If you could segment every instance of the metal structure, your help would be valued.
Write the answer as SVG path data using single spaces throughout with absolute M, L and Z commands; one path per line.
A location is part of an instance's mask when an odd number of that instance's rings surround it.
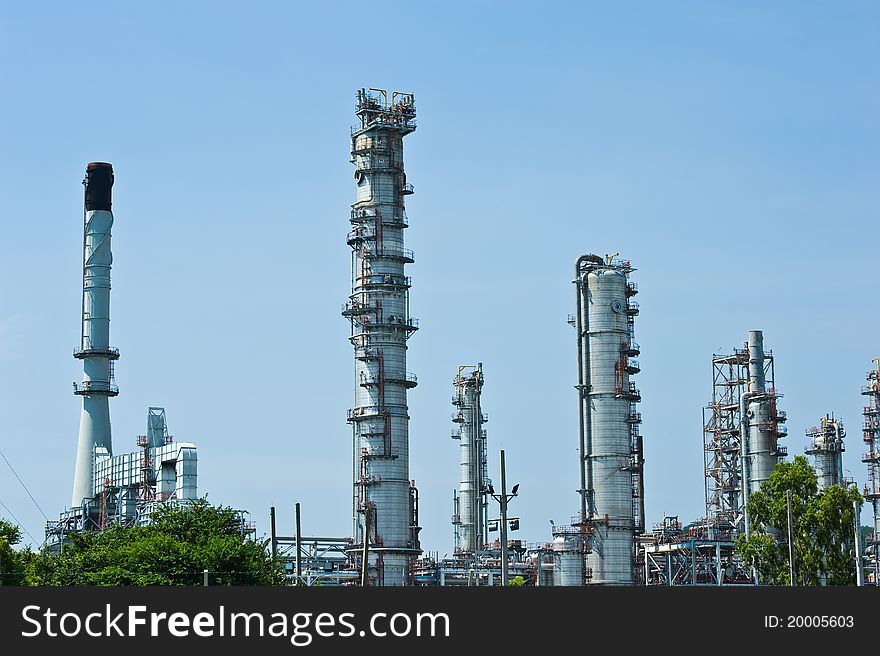
M 731 539 L 735 531 L 745 532 L 745 506 L 750 489 L 758 488 L 779 458 L 785 455 L 786 449 L 776 443 L 785 433 L 785 413 L 778 410 L 776 401 L 779 397 L 775 390 L 775 365 L 772 351 L 764 351 L 762 332 L 750 331 L 748 342 L 730 354 L 712 354 L 713 393 L 711 402 L 703 410 L 704 471 L 707 527 L 711 538 Z M 743 424 L 743 409 L 747 400 L 750 404 L 746 413 L 747 423 Z M 742 485 L 745 480 L 751 480 L 749 485 Z M 757 463 L 748 467 L 752 459 Z
M 405 265 L 414 261 L 413 253 L 404 247 L 404 229 L 408 226 L 404 198 L 413 191 L 406 179 L 403 161 L 403 137 L 415 130 L 415 108 L 413 94 L 362 89 L 357 92 L 356 114 L 360 123 L 351 131 L 351 160 L 355 166 L 356 200 L 351 209 L 351 231 L 346 239 L 352 250 L 351 293 L 342 314 L 350 320 L 355 359 L 355 407 L 347 413 L 353 428 L 353 555 L 368 545 L 370 584 L 399 586 L 411 583 L 410 562 L 421 553 L 418 535 L 418 493 L 409 476 L 409 449 L 407 391 L 417 385 L 416 376 L 406 371 L 407 340 L 418 327 L 409 310 L 410 278 L 405 275 Z
M 481 393 L 484 380 L 482 370 L 482 363 L 475 365 L 465 365 L 459 366 L 457 375 L 453 382 L 456 394 L 452 397 L 452 404 L 457 410 L 451 418 L 458 426 L 452 433 L 452 438 L 460 441 L 460 481 L 458 491 L 454 498 L 454 512 L 452 520 L 455 536 L 455 554 L 475 554 L 488 540 L 487 514 L 489 489 L 492 483 L 488 476 L 486 432 L 482 427 L 489 418 L 482 412 Z
M 813 465 L 817 476 L 819 492 L 832 485 L 840 485 L 847 486 L 853 482 L 850 480 L 846 480 L 843 473 L 842 455 L 845 449 L 843 439 L 846 435 L 842 422 L 827 414 L 820 419 L 820 426 L 810 428 L 805 431 L 806 435 L 812 442 L 805 449 L 805 453 L 813 457 Z
M 111 231 L 114 219 L 112 211 L 112 189 L 114 178 L 112 166 L 107 163 L 93 162 L 88 164 L 85 177 L 83 261 L 82 325 L 80 347 L 74 350 L 74 357 L 83 361 L 84 379 L 81 384 L 73 383 L 74 394 L 82 396 L 82 407 L 71 503 L 71 507 L 78 507 L 93 496 L 94 477 L 94 452 L 97 447 L 112 455 L 109 398 L 119 394 L 114 377 L 114 363 L 119 357 L 119 350 L 109 346 L 111 271 L 112 260 L 111 245 Z
M 59 547 L 64 534 L 72 532 L 99 531 L 115 525 L 125 526 L 150 524 L 153 512 L 162 504 L 197 500 L 197 450 L 194 444 L 187 442 L 175 442 L 173 436 L 168 434 L 164 408 L 150 407 L 147 414 L 147 434 L 137 436 L 136 441 L 139 450 L 114 456 L 104 447 L 96 446 L 93 455 L 94 483 L 89 495 L 80 505 L 62 513 L 59 520 L 47 522 L 46 541 L 50 548 Z
M 876 369 L 868 372 L 866 376 L 867 383 L 862 389 L 862 394 L 867 397 L 868 402 L 864 409 L 863 439 L 867 450 L 863 455 L 862 460 L 868 467 L 868 481 L 865 486 L 863 495 L 866 501 L 872 504 L 873 514 L 873 535 L 866 546 L 873 556 L 873 571 L 867 573 L 867 577 L 875 585 L 880 585 L 880 358 L 875 358 Z
M 503 578 L 503 560 L 501 543 L 498 539 L 485 545 L 475 553 L 467 556 L 457 555 L 441 558 L 436 554 L 429 554 L 415 561 L 413 568 L 415 585 L 452 587 L 467 586 L 501 586 Z M 507 544 L 507 569 L 509 576 L 522 578 L 525 586 L 537 585 L 539 566 L 539 562 L 535 557 L 539 550 L 527 545 L 520 540 L 509 540 Z M 545 566 L 550 570 L 544 579 L 551 579 L 553 563 L 548 560 Z M 544 554 L 552 553 L 549 545 L 541 545 L 540 552 Z
M 61 513 L 59 520 L 46 522 L 46 544 L 51 548 L 61 548 L 66 534 L 73 532 L 99 531 L 113 525 L 148 524 L 158 504 L 184 502 L 197 499 L 197 457 L 195 444 L 175 441 L 168 433 L 164 408 L 148 408 L 146 434 L 137 437 L 138 451 L 113 456 L 108 399 L 118 394 L 113 365 L 120 352 L 109 346 L 110 276 L 112 257 L 110 245 L 112 223 L 111 192 L 114 178 L 111 164 L 90 162 L 86 170 L 83 255 L 82 342 L 73 355 L 84 362 L 84 382 L 74 385 L 74 392 L 83 399 L 71 508 Z
M 581 510 L 575 524 L 591 534 L 592 549 L 586 558 L 586 567 L 592 572 L 592 584 L 631 585 L 634 581 L 635 535 L 644 528 L 644 499 L 642 438 L 638 429 L 641 418 L 635 407 L 641 396 L 630 376 L 640 371 L 638 362 L 631 358 L 640 352 L 634 340 L 634 318 L 638 313 L 638 304 L 632 300 L 638 288 L 627 280 L 633 269 L 629 261 L 589 254 L 579 257 L 575 265 L 576 313 L 572 320 L 577 332 L 579 423 L 579 447 L 581 462 Z
M 697 523 L 683 528 L 677 516 L 666 516 L 661 523 L 654 525 L 652 534 L 642 535 L 643 570 L 641 574 L 644 584 L 674 586 L 754 585 L 754 580 L 735 555 L 733 541 L 711 537 L 704 523 Z

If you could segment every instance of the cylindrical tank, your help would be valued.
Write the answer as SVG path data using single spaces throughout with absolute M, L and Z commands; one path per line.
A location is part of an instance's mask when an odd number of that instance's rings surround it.
M 581 539 L 573 536 L 566 537 L 561 535 L 554 538 L 552 545 L 553 553 L 553 586 L 584 586 L 584 556 Z

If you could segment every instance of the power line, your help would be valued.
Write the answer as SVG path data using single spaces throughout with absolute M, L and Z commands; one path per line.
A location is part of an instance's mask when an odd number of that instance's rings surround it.
M 1 499 L 0 503 L 9 515 L 16 523 L 31 539 L 35 544 L 42 544 L 34 538 L 27 529 L 17 518 Z
M 43 510 L 37 502 L 27 487 L 17 473 L 1 449 L 0 451 L 0 455 L 9 467 L 12 472 L 34 504 L 43 516 L 46 521 L 49 521 L 48 518 Z

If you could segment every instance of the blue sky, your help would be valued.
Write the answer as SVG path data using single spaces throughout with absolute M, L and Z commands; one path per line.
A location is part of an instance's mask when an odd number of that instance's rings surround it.
M 0 260 L 0 389 L 3 450 L 50 518 L 69 501 L 80 408 L 70 388 L 82 371 L 71 355 L 80 334 L 82 176 L 87 161 L 110 161 L 116 170 L 111 343 L 122 351 L 116 374 L 122 393 L 111 404 L 115 451 L 133 450 L 149 405 L 165 406 L 174 437 L 199 444 L 200 488 L 211 500 L 247 509 L 265 532 L 269 505 L 279 506 L 280 531 L 292 532 L 292 503 L 301 501 L 305 533 L 347 535 L 350 528 L 350 429 L 344 417 L 353 400 L 353 360 L 341 309 L 349 286 L 348 209 L 354 195 L 348 136 L 356 88 L 373 86 L 415 92 L 419 129 L 407 139 L 407 173 L 417 192 L 408 201 L 407 246 L 416 251 L 411 302 L 422 328 L 410 341 L 409 366 L 421 383 L 411 394 L 411 474 L 420 486 L 424 549 L 451 551 L 451 495 L 457 483 L 458 444 L 450 439 L 452 380 L 459 363 L 484 362 L 491 474 L 497 477 L 497 449 L 505 448 L 524 540 L 547 540 L 550 520 L 566 521 L 578 508 L 575 334 L 565 321 L 573 306 L 572 265 L 581 252 L 621 253 L 637 266 L 640 360 L 648 522 L 676 513 L 686 522 L 703 514 L 701 408 L 711 395 L 710 354 L 739 346 L 749 329 L 762 329 L 776 357 L 777 381 L 789 419 L 789 453 L 803 453 L 805 429 L 833 410 L 849 430 L 844 467 L 863 484 L 860 385 L 879 348 L 876 274 L 880 93 L 877 4 L 854 2 L 777 2 L 557 3 L 547 9 L 519 2 L 379 3 L 1 3 L 0 8 L 0 200 L 4 255 Z M 0 498 L 32 534 L 41 539 L 43 517 L 0 462 Z

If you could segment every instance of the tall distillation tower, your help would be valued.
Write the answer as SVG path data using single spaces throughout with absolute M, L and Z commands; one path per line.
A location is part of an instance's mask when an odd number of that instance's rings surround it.
M 457 494 L 454 498 L 454 508 L 453 523 L 455 531 L 455 552 L 463 554 L 473 554 L 488 542 L 487 523 L 488 493 L 491 482 L 488 476 L 487 461 L 486 430 L 481 426 L 489 419 L 482 411 L 481 393 L 484 380 L 481 362 L 475 366 L 461 365 L 454 380 L 455 394 L 451 400 L 457 410 L 453 415 L 453 420 L 459 427 L 453 430 L 452 437 L 460 441 L 460 481 Z
M 108 454 L 112 454 L 109 398 L 119 394 L 114 378 L 114 362 L 119 356 L 119 350 L 109 346 L 110 309 L 111 234 L 113 219 L 111 208 L 111 193 L 114 179 L 112 165 L 105 163 L 94 162 L 87 165 L 85 184 L 82 321 L 81 346 L 74 351 L 74 357 L 83 361 L 84 379 L 81 384 L 74 384 L 74 393 L 82 397 L 82 408 L 71 504 L 75 508 L 83 505 L 84 501 L 94 497 L 94 467 L 95 449 L 102 447 Z
M 713 389 L 712 400 L 704 409 L 704 469 L 706 500 L 706 521 L 714 537 L 721 539 L 733 539 L 734 532 L 746 532 L 746 505 L 750 492 L 757 490 L 779 460 L 786 455 L 786 448 L 778 444 L 778 440 L 786 435 L 786 414 L 777 407 L 778 395 L 775 386 L 775 362 L 772 352 L 764 349 L 762 331 L 752 330 L 742 348 L 734 349 L 732 353 L 712 356 Z
M 577 331 L 578 349 L 578 382 L 581 471 L 581 512 L 574 524 L 590 528 L 593 549 L 586 557 L 588 576 L 593 584 L 630 585 L 634 583 L 635 534 L 644 530 L 644 500 L 642 439 L 638 429 L 641 418 L 636 409 L 640 394 L 630 376 L 640 370 L 637 361 L 630 359 L 640 351 L 634 340 L 634 320 L 639 305 L 631 300 L 638 288 L 627 280 L 633 269 L 628 261 L 588 254 L 580 257 L 575 264 L 575 278 L 577 305 L 573 322 Z
M 832 485 L 846 485 L 850 482 L 845 480 L 843 472 L 842 454 L 845 450 L 844 442 L 845 432 L 842 422 L 829 415 L 826 415 L 820 419 L 820 425 L 806 430 L 806 436 L 812 441 L 805 450 L 805 454 L 813 456 L 813 462 L 818 481 L 819 492 Z
M 415 108 L 413 94 L 360 89 L 357 94 L 356 114 L 360 122 L 351 132 L 351 160 L 355 165 L 356 199 L 351 211 L 352 229 L 346 240 L 352 249 L 351 293 L 342 313 L 350 320 L 355 359 L 355 406 L 347 415 L 353 429 L 353 534 L 358 553 L 367 541 L 370 584 L 398 586 L 411 584 L 410 562 L 421 553 L 418 535 L 418 493 L 409 476 L 409 450 L 407 390 L 417 386 L 416 376 L 406 371 L 407 341 L 417 328 L 417 320 L 410 317 L 409 300 L 410 278 L 405 275 L 405 265 L 414 261 L 413 253 L 404 247 L 404 230 L 408 225 L 404 199 L 413 189 L 406 179 L 403 160 L 403 137 L 415 130 Z
M 778 440 L 787 434 L 783 423 L 786 419 L 785 413 L 778 410 L 777 401 L 780 396 L 776 391 L 774 382 L 767 386 L 767 377 L 769 372 L 774 379 L 772 356 L 764 351 L 762 330 L 750 330 L 748 334 L 747 350 L 748 360 L 748 391 L 742 395 L 742 405 L 747 409 L 745 415 L 741 420 L 748 430 L 745 465 L 747 488 L 746 503 L 749 495 L 759 490 L 762 483 L 767 480 L 775 467 L 787 454 L 786 448 L 778 444 Z
M 867 450 L 864 454 L 862 460 L 868 467 L 868 481 L 864 489 L 864 499 L 872 504 L 873 514 L 873 537 L 872 542 L 875 561 L 874 579 L 875 585 L 880 585 L 880 527 L 880 358 L 876 358 L 877 369 L 868 372 L 866 377 L 867 383 L 862 389 L 862 394 L 867 397 L 867 404 L 864 408 L 864 415 L 863 438 Z

